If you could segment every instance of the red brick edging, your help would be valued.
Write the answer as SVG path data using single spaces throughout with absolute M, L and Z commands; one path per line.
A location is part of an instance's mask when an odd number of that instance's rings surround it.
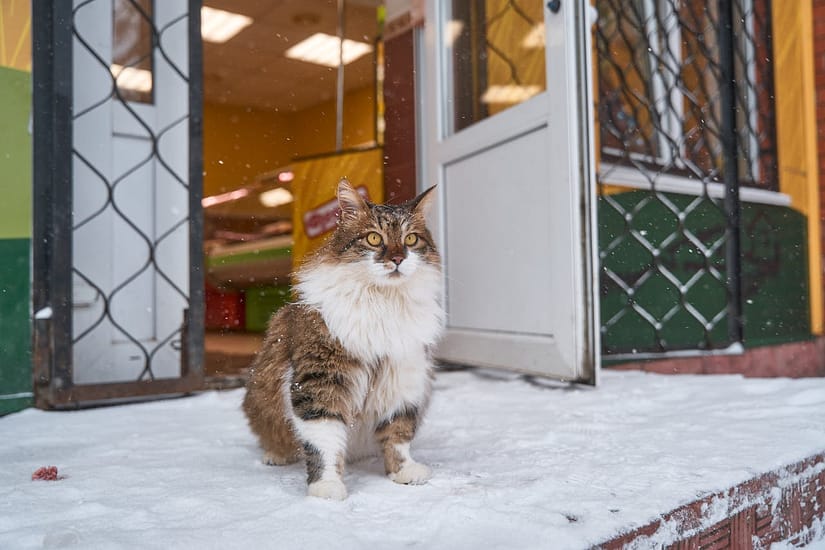
M 819 337 L 808 341 L 761 347 L 747 349 L 742 355 L 710 355 L 624 363 L 607 367 L 611 369 L 624 370 L 638 370 L 663 374 L 741 374 L 748 377 L 825 377 L 825 338 Z
M 724 491 L 711 495 L 667 513 L 656 521 L 593 547 L 595 549 L 614 550 L 626 548 L 671 548 L 680 550 L 697 549 L 757 549 L 769 547 L 773 542 L 788 540 L 795 544 L 808 542 L 811 535 L 810 528 L 818 517 L 821 521 L 825 515 L 825 451 L 787 467 L 773 471 Z

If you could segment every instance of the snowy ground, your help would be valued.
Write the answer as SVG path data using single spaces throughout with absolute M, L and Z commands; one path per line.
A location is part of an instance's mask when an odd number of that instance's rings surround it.
M 425 486 L 399 486 L 385 478 L 377 458 L 350 465 L 346 478 L 350 496 L 344 503 L 306 498 L 303 466 L 267 467 L 259 461 L 260 453 L 240 411 L 241 389 L 153 403 L 71 412 L 26 411 L 0 419 L 0 548 L 336 548 L 581 548 L 604 540 L 629 527 L 643 525 L 677 506 L 825 450 L 825 380 L 745 379 L 735 376 L 662 376 L 632 372 L 605 372 L 599 389 L 531 381 L 491 371 L 440 372 L 431 409 L 413 448 L 415 456 L 433 467 L 435 477 Z M 34 469 L 55 464 L 64 478 L 54 482 L 29 480 Z

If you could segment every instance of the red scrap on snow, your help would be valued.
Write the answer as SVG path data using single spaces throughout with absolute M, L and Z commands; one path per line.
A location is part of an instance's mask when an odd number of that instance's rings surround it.
M 32 481 L 37 480 L 53 481 L 58 480 L 63 478 L 58 476 L 58 470 L 56 466 L 48 466 L 46 467 L 42 467 L 36 470 L 32 475 Z

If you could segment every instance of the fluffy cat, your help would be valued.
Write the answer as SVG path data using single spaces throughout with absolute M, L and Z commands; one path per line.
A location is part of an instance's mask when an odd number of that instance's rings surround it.
M 337 194 L 341 212 L 338 227 L 322 248 L 305 262 L 295 274 L 296 301 L 281 308 L 270 321 L 261 351 L 253 362 L 243 407 L 253 431 L 258 435 L 267 463 L 281 465 L 306 459 L 308 495 L 341 500 L 348 494 L 342 479 L 345 461 L 382 452 L 388 478 L 400 484 L 420 484 L 430 479 L 431 469 L 410 457 L 410 445 L 430 397 L 432 376 L 430 350 L 442 332 L 444 314 L 439 300 L 442 286 L 440 258 L 425 222 L 425 211 L 433 198 L 432 188 L 402 206 L 376 205 L 365 201 L 346 180 L 340 181 Z

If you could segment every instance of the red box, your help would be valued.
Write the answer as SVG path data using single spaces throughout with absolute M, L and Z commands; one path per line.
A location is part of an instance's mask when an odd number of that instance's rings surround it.
M 210 330 L 243 330 L 245 325 L 245 313 L 244 294 L 239 291 L 230 291 L 218 289 L 207 284 L 205 288 L 205 329 Z

